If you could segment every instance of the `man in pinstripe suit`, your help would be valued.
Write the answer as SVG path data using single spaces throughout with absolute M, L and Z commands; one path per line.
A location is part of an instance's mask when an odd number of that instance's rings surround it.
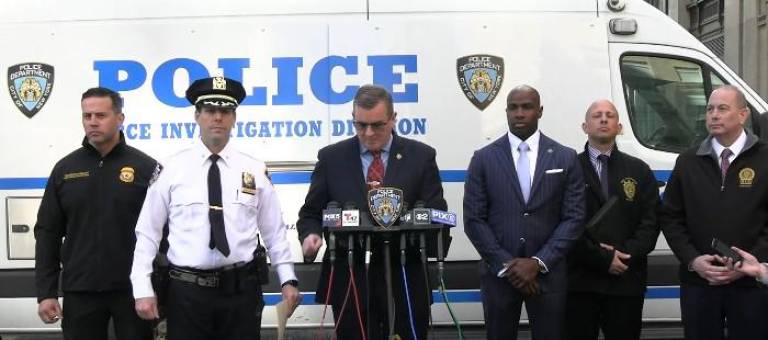
M 534 339 L 562 339 L 567 284 L 565 256 L 569 248 L 582 233 L 585 210 L 584 203 L 584 182 L 575 151 L 560 144 L 542 134 L 537 127 L 543 111 L 538 90 L 524 84 L 511 90 L 507 97 L 507 117 L 510 131 L 474 154 L 469 166 L 464 195 L 464 225 L 466 234 L 481 255 L 481 286 L 488 339 L 516 339 L 521 306 L 525 301 Z

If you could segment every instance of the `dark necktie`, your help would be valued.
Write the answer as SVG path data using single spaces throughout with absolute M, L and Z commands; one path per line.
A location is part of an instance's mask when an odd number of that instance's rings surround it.
M 212 163 L 209 169 L 208 176 L 209 220 L 211 227 L 211 235 L 209 245 L 211 249 L 217 248 L 226 258 L 230 253 L 226 235 L 223 214 L 223 210 L 220 171 L 217 162 L 220 156 L 213 153 L 210 157 Z
M 725 148 L 721 153 L 721 161 L 720 166 L 721 164 L 721 169 L 722 179 L 724 180 L 726 176 L 727 171 L 730 164 L 729 157 L 733 154 L 731 150 L 727 148 Z
M 608 161 L 609 157 L 605 154 L 601 154 L 596 157 L 600 164 L 600 168 L 599 177 L 602 191 L 606 200 L 610 196 L 608 178 Z
M 383 180 L 385 172 L 384 164 L 381 158 L 381 151 L 370 151 L 373 157 L 373 161 L 368 168 L 366 181 L 370 187 L 374 188 L 379 186 L 383 184 Z

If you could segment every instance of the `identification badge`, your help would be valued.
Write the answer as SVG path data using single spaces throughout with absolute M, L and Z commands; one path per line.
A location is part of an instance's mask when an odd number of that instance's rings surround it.
M 241 191 L 244 193 L 248 194 L 253 195 L 257 193 L 254 175 L 248 172 L 242 172 L 242 180 Z

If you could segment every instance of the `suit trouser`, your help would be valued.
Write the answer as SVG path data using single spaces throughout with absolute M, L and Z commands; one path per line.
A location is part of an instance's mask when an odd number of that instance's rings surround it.
M 123 292 L 64 292 L 62 327 L 64 338 L 70 340 L 106 340 L 108 336 L 108 326 L 111 317 L 114 323 L 115 333 L 118 340 L 152 339 L 152 327 L 150 322 L 140 319 L 135 311 L 135 303 L 130 291 Z
M 370 274 L 370 293 L 367 292 L 367 283 L 365 279 L 364 270 L 355 270 L 356 285 L 359 291 L 360 306 L 364 328 L 368 328 L 369 335 L 367 339 L 375 340 L 387 338 L 389 329 L 386 286 L 382 264 L 377 266 L 371 265 Z M 411 311 L 413 315 L 413 323 L 418 339 L 426 339 L 429 320 L 431 296 L 427 293 L 423 271 L 419 268 L 419 264 L 411 262 L 407 267 L 406 272 L 411 302 Z M 410 323 L 410 318 L 401 269 L 398 261 L 392 268 L 392 279 L 395 314 L 395 334 L 399 335 L 401 339 L 413 339 Z M 337 340 L 353 340 L 362 339 L 355 303 L 354 297 L 350 291 L 350 296 L 340 320 L 340 324 L 337 333 Z M 335 292 L 331 301 L 334 317 L 338 320 L 349 280 L 349 271 L 347 266 L 338 266 L 335 270 L 334 280 L 332 288 Z M 370 305 L 367 304 L 367 298 L 370 298 Z
M 587 292 L 569 292 L 567 296 L 566 319 L 566 335 L 569 340 L 597 340 L 601 328 L 606 340 L 626 340 L 639 339 L 642 326 L 642 312 L 644 301 L 644 296 L 621 296 Z
M 525 302 L 526 308 L 530 322 L 533 340 L 561 340 L 563 336 L 563 328 L 565 309 L 565 301 L 566 295 L 565 291 L 544 293 L 533 297 L 524 297 L 504 278 L 499 278 L 487 271 L 481 277 L 481 290 L 487 335 L 487 339 L 498 340 L 515 340 L 517 337 L 520 315 L 523 302 Z
M 194 283 L 171 280 L 169 285 L 166 309 L 168 340 L 239 340 L 244 339 L 255 340 L 260 339 L 262 312 L 264 306 L 261 287 L 256 284 L 247 285 L 241 292 L 232 293 L 216 288 L 201 287 Z
M 682 283 L 680 301 L 683 325 L 686 339 L 709 340 L 736 339 L 734 340 L 768 339 L 768 323 L 765 318 L 768 313 L 768 290 L 764 287 L 738 287 L 733 285 L 717 286 L 707 286 Z

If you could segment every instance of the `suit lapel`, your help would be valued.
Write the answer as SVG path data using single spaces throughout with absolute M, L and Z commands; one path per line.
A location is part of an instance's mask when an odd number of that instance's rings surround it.
M 505 134 L 494 142 L 496 146 L 496 154 L 498 162 L 501 166 L 501 172 L 505 173 L 509 178 L 510 182 L 512 183 L 513 191 L 516 195 L 519 201 L 524 205 L 525 203 L 519 183 L 519 180 L 516 171 L 516 167 L 512 155 L 511 146 L 507 135 Z
M 355 182 L 358 183 L 358 190 L 361 194 L 362 199 L 361 202 L 367 202 L 367 185 L 364 178 L 362 171 L 362 163 L 360 153 L 360 148 L 359 141 L 357 137 L 353 137 L 351 143 L 349 143 L 349 150 L 347 150 L 348 153 L 354 156 L 348 159 L 349 161 L 347 168 L 352 170 L 351 176 L 356 179 Z M 345 202 L 341 202 L 342 204 Z
M 528 201 L 531 202 L 541 183 L 546 170 L 550 170 L 554 155 L 553 144 L 550 139 L 543 134 L 540 135 L 539 147 L 537 156 L 536 167 L 531 188 L 531 193 Z
M 387 186 L 396 185 L 397 181 L 397 175 L 399 174 L 404 155 L 402 153 L 404 148 L 401 139 L 397 135 L 393 134 L 392 143 L 389 152 L 383 185 Z

